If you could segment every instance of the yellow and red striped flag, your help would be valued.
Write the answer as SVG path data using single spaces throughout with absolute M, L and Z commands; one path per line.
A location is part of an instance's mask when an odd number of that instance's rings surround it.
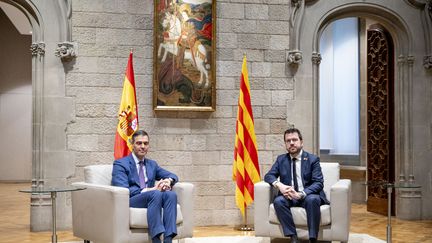
M 236 183 L 236 190 L 235 194 L 236 204 L 244 217 L 246 207 L 254 201 L 254 183 L 261 181 L 259 167 L 256 137 L 254 130 L 254 122 L 251 103 L 250 87 L 249 83 L 247 67 L 246 56 L 244 56 L 242 67 L 242 72 L 240 82 L 240 92 L 238 102 L 238 109 L 236 125 L 236 131 L 234 155 L 233 170 L 233 179 Z
M 131 50 L 129 57 L 124 81 L 121 101 L 118 114 L 118 118 L 119 120 L 117 128 L 115 137 L 114 154 L 115 159 L 118 159 L 128 155 L 132 150 L 132 146 L 131 139 L 134 132 L 138 130 L 138 110 L 137 106 L 135 84 L 133 66 L 133 54 Z

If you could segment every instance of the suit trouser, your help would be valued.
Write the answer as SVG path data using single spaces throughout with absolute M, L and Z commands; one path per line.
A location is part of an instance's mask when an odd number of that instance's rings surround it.
M 177 214 L 177 196 L 175 192 L 171 191 L 167 191 L 163 192 L 156 190 L 151 190 L 153 191 L 144 192 L 134 196 L 130 198 L 130 207 L 137 208 L 147 208 L 147 218 L 149 229 L 149 233 L 152 239 L 162 233 L 163 233 L 165 237 L 175 237 L 177 234 L 176 222 Z
M 297 235 L 295 226 L 290 208 L 293 207 L 302 207 L 306 210 L 307 218 L 307 222 L 309 234 L 309 238 L 317 239 L 321 217 L 320 208 L 321 203 L 321 199 L 319 195 L 315 194 L 309 194 L 302 200 L 291 200 L 287 199 L 282 195 L 277 196 L 274 201 L 274 206 L 278 220 L 280 221 L 283 230 L 284 236 L 288 236 Z

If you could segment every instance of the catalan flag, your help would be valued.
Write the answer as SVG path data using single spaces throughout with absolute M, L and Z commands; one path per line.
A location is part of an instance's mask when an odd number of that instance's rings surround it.
M 119 120 L 115 136 L 114 154 L 115 160 L 126 156 L 132 151 L 132 146 L 131 139 L 134 132 L 138 130 L 138 110 L 137 106 L 135 84 L 133 66 L 133 54 L 134 53 L 130 52 L 129 58 L 126 70 L 121 101 L 118 113 L 118 118 Z
M 235 194 L 236 204 L 244 217 L 246 207 L 254 201 L 254 183 L 261 181 L 258 159 L 256 136 L 254 130 L 254 122 L 251 103 L 250 87 L 249 83 L 246 58 L 246 55 L 243 60 L 242 68 L 242 72 L 240 80 L 240 90 L 238 102 L 238 108 L 236 126 L 235 147 L 234 151 L 233 174 L 233 179 L 236 183 L 236 190 Z

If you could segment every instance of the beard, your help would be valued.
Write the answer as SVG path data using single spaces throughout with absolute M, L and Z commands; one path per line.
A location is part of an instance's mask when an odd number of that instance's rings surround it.
M 289 147 L 288 149 L 288 153 L 291 155 L 296 155 L 300 152 L 302 148 L 301 147 L 297 147 L 293 146 L 294 147 Z

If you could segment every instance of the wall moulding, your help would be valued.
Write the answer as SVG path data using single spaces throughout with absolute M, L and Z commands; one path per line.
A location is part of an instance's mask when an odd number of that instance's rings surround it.
M 423 61 L 423 64 L 426 69 L 432 69 L 432 0 L 428 0 L 424 7 L 423 15 L 423 19 L 422 17 L 424 27 L 426 48 L 427 53 L 426 54 Z
M 291 6 L 289 22 L 289 29 L 290 37 L 289 46 L 286 59 L 287 59 L 288 68 L 291 77 L 294 77 L 297 72 L 298 68 L 303 62 L 303 54 L 300 47 L 300 40 L 299 42 L 301 28 L 304 14 L 305 10 L 305 6 L 313 4 L 320 0 L 291 0 Z
M 57 46 L 58 46 L 55 51 L 55 55 L 60 58 L 63 62 L 67 62 L 72 60 L 72 59 L 77 57 L 78 51 L 78 44 L 75 42 L 62 42 L 57 44 Z
M 432 0 L 406 0 L 407 4 L 411 5 L 411 6 L 420 10 L 421 12 L 422 21 L 422 25 L 424 32 L 424 37 L 426 45 L 425 55 L 423 59 L 423 65 L 425 69 L 431 69 L 432 67 Z

